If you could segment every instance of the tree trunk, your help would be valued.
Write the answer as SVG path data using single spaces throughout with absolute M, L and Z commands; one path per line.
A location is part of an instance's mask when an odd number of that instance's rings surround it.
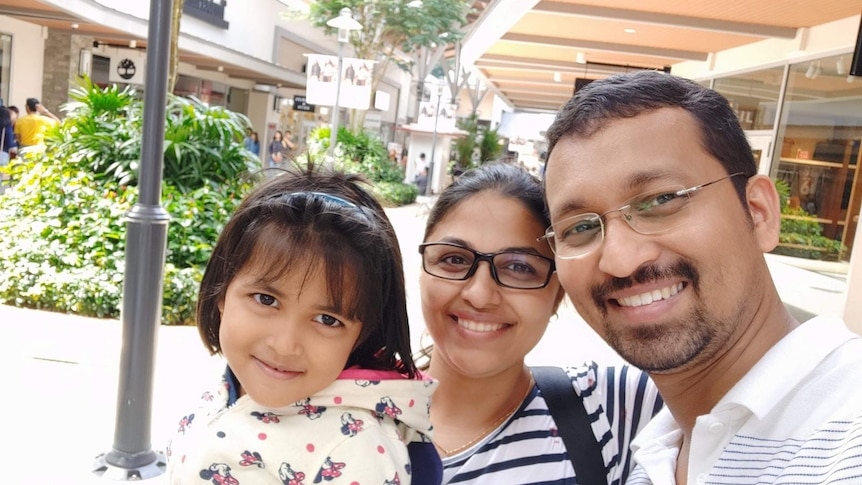
M 180 30 L 180 26 L 184 3 L 184 0 L 173 0 L 171 16 L 171 28 L 167 88 L 167 93 L 173 93 L 176 83 L 178 75 L 179 58 L 178 49 L 178 41 Z

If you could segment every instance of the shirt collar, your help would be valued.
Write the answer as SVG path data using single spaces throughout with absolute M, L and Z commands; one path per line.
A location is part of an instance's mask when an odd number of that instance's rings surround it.
M 719 411 L 736 406 L 744 406 L 760 419 L 764 418 L 785 396 L 811 373 L 827 355 L 843 343 L 855 336 L 840 319 L 820 316 L 801 324 L 778 342 L 742 377 L 714 407 L 713 412 Z

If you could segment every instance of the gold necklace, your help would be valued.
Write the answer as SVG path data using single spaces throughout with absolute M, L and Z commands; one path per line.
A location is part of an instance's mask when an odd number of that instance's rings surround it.
M 531 374 L 528 384 L 527 389 L 521 399 L 516 402 L 515 406 L 501 416 L 493 423 L 484 429 L 473 438 L 462 445 L 452 449 L 448 449 L 444 448 L 435 441 L 434 442 L 435 447 L 441 452 L 444 457 L 452 456 L 465 450 L 474 445 L 509 418 L 513 415 L 526 399 L 534 387 L 534 382 Z

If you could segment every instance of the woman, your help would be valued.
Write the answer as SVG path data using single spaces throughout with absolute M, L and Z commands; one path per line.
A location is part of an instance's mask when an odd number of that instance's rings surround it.
M 575 473 L 548 408 L 523 358 L 538 343 L 564 295 L 554 271 L 553 253 L 545 242 L 538 240 L 549 223 L 544 210 L 541 182 L 516 165 L 490 164 L 465 172 L 440 195 L 429 216 L 422 246 L 423 272 L 419 278 L 422 307 L 426 327 L 434 342 L 427 371 L 439 381 L 431 410 L 434 440 L 444 464 L 444 483 L 496 484 L 575 483 Z M 590 363 L 566 370 L 592 421 L 592 430 L 601 446 L 608 483 L 624 483 L 631 465 L 628 447 L 632 436 L 660 409 L 661 401 L 645 374 L 628 366 L 612 370 Z
M 249 130 L 248 135 L 244 141 L 245 148 L 257 156 L 259 156 L 260 152 L 260 143 L 258 133 L 254 131 Z
M 13 129 L 13 122 L 10 109 L 0 106 L 0 167 L 7 165 L 11 159 L 15 158 L 17 154 L 17 144 Z M 8 174 L 0 173 L 0 194 L 4 193 L 8 178 Z
M 284 158 L 284 154 L 286 150 L 286 146 L 283 142 L 282 131 L 275 131 L 268 148 L 268 164 L 267 168 L 275 168 L 280 166 Z
M 4 159 L 8 161 L 8 158 L 13 158 L 17 150 L 17 144 L 13 129 L 14 126 L 12 112 L 8 109 L 6 107 L 0 106 L 0 150 L 8 155 L 0 158 L 0 161 Z

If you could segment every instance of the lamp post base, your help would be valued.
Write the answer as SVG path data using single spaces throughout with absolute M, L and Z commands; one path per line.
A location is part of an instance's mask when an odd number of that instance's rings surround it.
M 146 458 L 149 458 L 143 465 L 136 465 L 124 466 L 116 464 L 118 458 L 120 458 L 119 462 L 125 461 L 122 456 L 115 457 L 111 455 L 116 452 L 103 453 L 96 457 L 93 469 L 94 474 L 103 478 L 119 481 L 136 481 L 150 479 L 164 474 L 166 469 L 166 460 L 164 455 L 159 452 L 151 451 Z

